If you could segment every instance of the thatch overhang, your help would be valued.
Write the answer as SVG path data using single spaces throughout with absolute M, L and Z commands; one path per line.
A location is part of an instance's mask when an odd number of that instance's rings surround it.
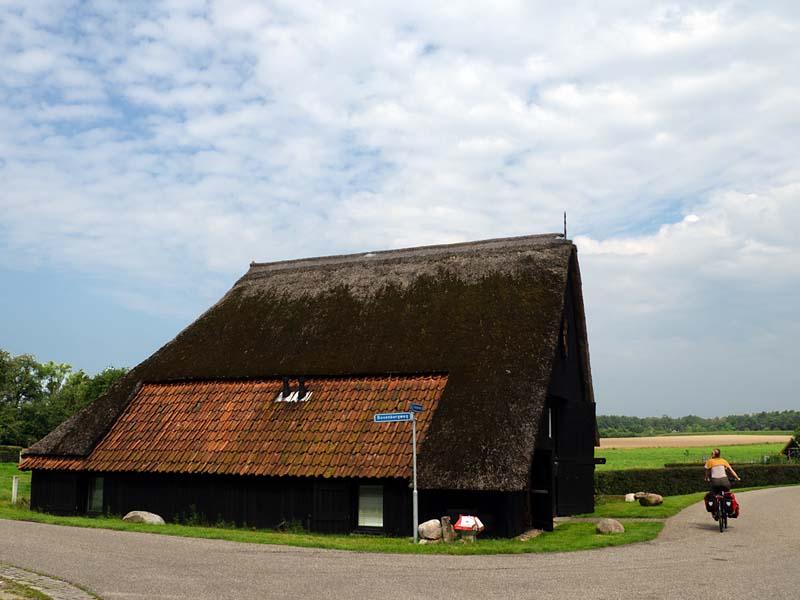
M 487 241 L 263 264 L 255 263 L 223 298 L 164 347 L 128 373 L 105 395 L 75 415 L 27 451 L 27 455 L 86 457 L 120 417 L 142 382 L 196 379 L 264 378 L 298 375 L 309 377 L 347 377 L 357 374 L 447 373 L 448 381 L 421 447 L 419 483 L 422 488 L 512 491 L 526 489 L 533 450 L 555 358 L 568 278 L 581 298 L 576 248 L 557 233 Z M 587 400 L 593 400 L 583 304 L 578 300 L 578 330 Z

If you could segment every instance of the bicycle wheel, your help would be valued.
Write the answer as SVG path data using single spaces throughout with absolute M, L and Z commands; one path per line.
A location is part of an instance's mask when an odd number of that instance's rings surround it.
M 718 501 L 718 519 L 719 531 L 722 533 L 725 527 L 724 522 L 726 518 L 726 514 L 724 500 L 720 498 Z

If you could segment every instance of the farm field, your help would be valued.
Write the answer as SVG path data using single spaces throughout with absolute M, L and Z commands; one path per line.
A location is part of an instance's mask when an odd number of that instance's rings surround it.
M 776 434 L 758 433 L 741 433 L 737 434 L 703 434 L 671 435 L 647 437 L 601 438 L 600 443 L 601 450 L 608 448 L 686 448 L 703 446 L 716 447 L 772 443 L 785 445 L 791 439 L 791 435 L 783 433 Z
M 606 457 L 607 463 L 596 467 L 597 471 L 605 471 L 644 468 L 660 468 L 669 463 L 695 463 L 700 465 L 710 456 L 710 452 L 713 447 L 720 447 L 722 451 L 722 456 L 731 463 L 744 463 L 761 462 L 764 455 L 773 455 L 779 453 L 786 443 L 782 442 L 739 445 L 727 445 L 720 443 L 712 443 L 702 446 L 676 447 L 639 447 L 617 448 L 595 448 L 595 457 Z

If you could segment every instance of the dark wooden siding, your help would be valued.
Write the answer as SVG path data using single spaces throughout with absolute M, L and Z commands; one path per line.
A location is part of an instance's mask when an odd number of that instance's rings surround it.
M 31 486 L 31 508 L 55 514 L 75 514 L 85 512 L 88 491 L 85 476 L 72 472 L 46 471 L 33 471 Z
M 103 513 L 121 516 L 132 510 L 143 510 L 156 513 L 171 522 L 225 523 L 258 528 L 275 528 L 281 525 L 298 525 L 314 531 L 343 534 L 357 528 L 358 486 L 363 483 L 382 485 L 384 490 L 384 532 L 389 535 L 411 535 L 411 494 L 406 481 L 393 479 L 379 480 L 281 478 L 103 473 L 104 483 Z M 82 514 L 86 512 L 87 483 L 93 474 L 33 470 L 31 507 L 35 509 L 60 514 Z
M 554 517 L 590 512 L 594 509 L 594 449 L 596 422 L 595 405 L 589 398 L 584 383 L 584 365 L 578 342 L 578 331 L 574 277 L 569 277 L 560 334 L 560 340 L 548 394 L 547 408 L 540 425 L 537 449 L 546 450 L 552 461 L 551 473 L 540 462 L 547 453 L 540 450 L 538 463 L 535 451 L 532 469 L 531 489 L 541 491 L 551 485 L 551 501 Z M 531 499 L 540 514 L 544 511 L 547 502 L 542 498 L 534 498 L 532 492 Z M 552 439 L 548 437 L 547 409 L 552 419 Z M 536 521 L 543 521 L 539 513 Z

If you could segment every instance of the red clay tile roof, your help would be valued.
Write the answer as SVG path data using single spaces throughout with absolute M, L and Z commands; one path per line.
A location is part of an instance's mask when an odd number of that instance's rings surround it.
M 87 458 L 28 456 L 23 458 L 20 468 L 122 472 L 191 473 L 278 476 L 338 477 L 387 477 L 408 478 L 411 474 L 411 428 L 408 423 L 373 423 L 374 413 L 408 410 L 410 402 L 424 403 L 425 411 L 418 414 L 418 445 L 423 440 L 447 381 L 447 375 L 422 375 L 351 378 L 310 378 L 305 381 L 311 396 L 307 402 L 275 402 L 283 384 L 280 380 L 200 381 L 144 384 L 123 414 Z

